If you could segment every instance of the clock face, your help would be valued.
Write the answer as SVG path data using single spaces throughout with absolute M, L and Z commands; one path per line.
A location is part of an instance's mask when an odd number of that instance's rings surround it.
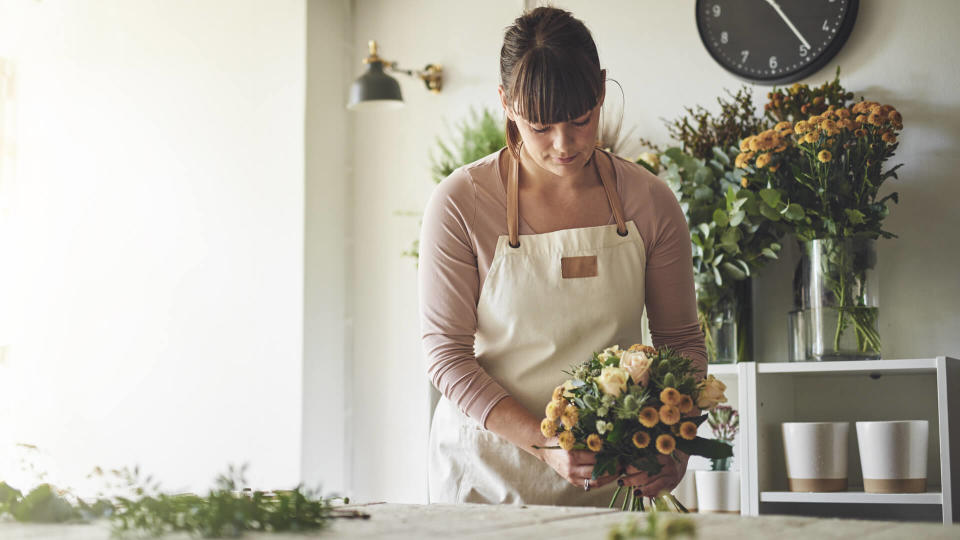
M 859 0 L 696 0 L 696 19 L 701 39 L 713 58 L 726 69 L 741 78 L 765 84 L 780 84 L 799 80 L 819 70 L 837 54 L 851 32 L 856 18 Z

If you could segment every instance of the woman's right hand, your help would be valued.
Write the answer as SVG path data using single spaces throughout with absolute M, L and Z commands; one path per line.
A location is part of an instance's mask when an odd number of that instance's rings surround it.
M 540 450 L 543 461 L 547 464 L 559 475 L 577 487 L 583 489 L 585 484 L 585 480 L 589 480 L 590 489 L 601 487 L 615 480 L 617 476 L 609 474 L 593 479 L 592 478 L 593 469 L 596 462 L 596 458 L 593 452 L 585 450 L 576 450 L 568 451 L 558 448 L 554 449 L 544 448 Z M 550 447 L 559 446 L 558 439 L 554 437 L 547 441 L 545 446 Z

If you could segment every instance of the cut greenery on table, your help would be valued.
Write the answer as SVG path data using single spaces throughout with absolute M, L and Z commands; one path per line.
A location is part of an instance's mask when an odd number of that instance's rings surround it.
M 159 484 L 150 477 L 141 477 L 139 468 L 114 470 L 105 474 L 97 468 L 94 473 L 118 479 L 124 494 L 89 502 L 47 484 L 41 484 L 26 494 L 0 481 L 0 515 L 8 513 L 17 521 L 49 523 L 53 522 L 86 521 L 101 518 L 109 519 L 115 534 L 140 531 L 156 535 L 175 532 L 184 532 L 209 537 L 239 536 L 245 531 L 276 532 L 297 532 L 318 530 L 327 527 L 333 518 L 369 518 L 365 513 L 338 507 L 337 502 L 349 503 L 347 499 L 322 497 L 299 486 L 291 490 L 257 491 L 246 489 L 243 475 L 247 467 L 235 468 L 231 466 L 226 473 L 217 477 L 214 487 L 204 496 L 187 493 L 169 494 L 160 491 Z

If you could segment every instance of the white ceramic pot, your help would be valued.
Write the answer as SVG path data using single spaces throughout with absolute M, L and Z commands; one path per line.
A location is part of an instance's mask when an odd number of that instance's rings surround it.
M 672 493 L 686 509 L 692 512 L 696 511 L 698 507 L 695 478 L 695 471 L 688 470 L 680 482 L 672 492 Z
M 787 474 L 790 491 L 799 492 L 828 492 L 845 491 L 847 487 L 847 458 L 849 427 L 849 422 L 790 422 L 782 424 L 782 428 Z
M 872 493 L 917 493 L 926 491 L 928 436 L 928 421 L 915 420 L 913 421 L 876 421 L 856 423 L 858 441 L 865 491 Z
M 740 471 L 705 471 L 697 470 L 695 474 L 696 493 L 699 513 L 740 513 Z

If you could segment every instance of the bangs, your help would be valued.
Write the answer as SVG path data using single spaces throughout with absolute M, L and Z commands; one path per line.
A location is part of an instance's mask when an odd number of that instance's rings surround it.
M 529 122 L 541 125 L 570 121 L 583 115 L 597 105 L 603 86 L 599 67 L 582 53 L 563 57 L 549 47 L 535 47 L 522 57 L 513 70 L 514 79 L 510 87 L 514 90 L 513 104 L 517 113 Z

